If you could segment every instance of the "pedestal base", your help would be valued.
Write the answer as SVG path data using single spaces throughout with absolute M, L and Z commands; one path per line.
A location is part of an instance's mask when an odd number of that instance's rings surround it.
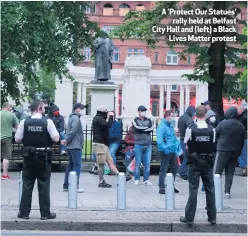
M 92 83 L 87 85 L 86 87 L 89 92 L 91 97 L 91 101 L 90 108 L 91 108 L 90 113 L 91 116 L 95 116 L 97 109 L 100 105 L 104 105 L 108 110 L 109 111 L 114 111 L 115 109 L 115 92 L 118 88 L 118 85 L 117 85 L 110 83 L 106 83 L 100 82 L 102 83 Z

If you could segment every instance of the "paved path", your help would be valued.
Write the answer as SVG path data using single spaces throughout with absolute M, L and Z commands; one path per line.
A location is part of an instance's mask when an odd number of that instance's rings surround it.
M 106 176 L 107 181 L 114 186 L 110 189 L 98 188 L 98 178 L 96 175 L 92 175 L 88 173 L 81 173 L 80 180 L 80 186 L 84 188 L 85 192 L 78 195 L 78 210 L 97 209 L 107 210 L 116 209 L 117 192 L 116 187 L 116 176 Z M 134 186 L 132 180 L 127 183 L 127 208 L 131 210 L 150 210 L 157 211 L 165 209 L 165 195 L 158 194 L 158 176 L 151 176 L 150 180 L 155 185 L 151 186 Z M 232 190 L 232 199 L 224 199 L 224 204 L 225 210 L 239 210 L 246 209 L 247 203 L 247 178 L 236 176 L 234 178 Z M 1 203 L 2 207 L 17 207 L 18 203 L 18 187 L 19 172 L 10 172 L 11 180 L 0 181 L 2 185 L 1 190 Z M 54 210 L 58 207 L 68 208 L 68 193 L 62 191 L 64 177 L 64 173 L 52 173 L 51 182 L 51 206 Z M 184 182 L 177 178 L 176 181 L 176 187 L 180 192 L 175 195 L 176 210 L 184 210 L 188 196 L 188 183 Z M 199 188 L 198 201 L 197 205 L 198 209 L 205 209 L 205 195 Z M 35 183 L 35 188 L 33 193 L 32 208 L 36 209 L 38 206 L 38 195 L 37 186 Z

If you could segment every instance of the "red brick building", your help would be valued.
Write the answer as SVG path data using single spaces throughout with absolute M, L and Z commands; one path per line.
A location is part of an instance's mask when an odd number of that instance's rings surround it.
M 136 39 L 128 39 L 123 42 L 118 39 L 113 39 L 115 49 L 113 59 L 113 69 L 124 69 L 125 58 L 133 54 L 141 54 L 151 58 L 152 65 L 152 69 L 157 70 L 185 70 L 194 68 L 195 60 L 195 55 L 188 55 L 185 61 L 180 59 L 177 53 L 182 51 L 182 46 L 177 46 L 172 49 L 162 41 L 157 44 L 155 49 L 150 49 L 146 43 Z M 108 32 L 122 24 L 125 15 L 130 11 L 140 11 L 153 8 L 156 2 L 146 1 L 106 1 L 95 1 L 90 3 L 92 5 L 85 10 L 88 15 L 90 20 L 97 22 L 101 29 Z M 154 116 L 158 116 L 159 86 L 154 85 L 151 89 L 151 109 Z M 171 108 L 179 108 L 179 90 L 178 86 L 172 86 L 172 92 L 171 97 L 172 99 Z M 91 52 L 90 48 L 85 48 L 83 52 L 86 58 L 85 61 L 78 64 L 80 66 L 88 66 L 92 67 L 94 65 L 91 61 Z M 235 73 L 236 70 L 233 65 L 227 64 L 226 73 Z M 191 95 L 190 99 L 192 104 L 194 103 L 195 92 L 193 86 L 191 89 Z M 242 13 L 239 17 L 244 19 L 246 17 L 244 8 Z M 121 99 L 122 92 L 120 87 L 119 98 Z

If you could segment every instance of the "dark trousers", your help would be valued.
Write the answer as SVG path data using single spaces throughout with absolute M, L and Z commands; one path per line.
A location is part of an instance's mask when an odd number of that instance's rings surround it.
M 168 171 L 169 164 L 172 170 L 173 176 L 174 174 L 174 180 L 175 178 L 177 173 L 178 167 L 177 157 L 173 154 L 169 154 L 167 155 L 162 152 L 159 152 L 159 155 L 161 159 L 160 165 L 159 178 L 159 189 L 165 189 L 165 175 Z
M 216 213 L 215 198 L 214 185 L 213 172 L 213 168 L 209 165 L 208 164 L 201 166 L 189 165 L 188 172 L 189 192 L 189 196 L 185 211 L 185 218 L 189 221 L 194 221 L 195 214 L 197 205 L 197 198 L 200 176 L 204 185 L 206 194 L 207 210 L 207 214 L 209 219 L 212 220 L 216 220 Z
M 215 174 L 220 174 L 220 176 L 225 168 L 225 193 L 230 193 L 234 175 L 235 169 L 240 152 L 218 152 L 216 156 L 214 171 Z
M 29 216 L 29 214 L 31 210 L 32 194 L 35 181 L 37 179 L 39 198 L 40 212 L 42 217 L 46 217 L 50 215 L 50 186 L 51 168 L 51 164 L 47 164 L 46 166 L 43 160 L 36 160 L 34 157 L 30 156 L 29 159 L 24 159 L 23 172 L 23 184 L 21 201 L 19 209 L 20 211 L 21 216 Z

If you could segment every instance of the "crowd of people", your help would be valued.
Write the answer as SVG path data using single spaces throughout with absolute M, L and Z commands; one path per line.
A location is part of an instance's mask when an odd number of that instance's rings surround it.
M 157 148 L 160 159 L 160 166 L 158 182 L 159 194 L 166 194 L 165 176 L 169 168 L 173 174 L 174 178 L 178 177 L 185 181 L 188 180 L 190 185 L 190 193 L 185 216 L 180 221 L 190 224 L 194 221 L 196 196 L 199 184 L 200 175 L 203 182 L 202 190 L 208 195 L 207 210 L 210 222 L 214 223 L 216 219 L 216 214 L 213 196 L 213 174 L 221 174 L 225 168 L 225 198 L 231 198 L 231 189 L 235 168 L 238 162 L 242 170 L 242 175 L 247 177 L 247 104 L 243 103 L 239 108 L 231 107 L 226 111 L 224 120 L 220 121 L 216 115 L 211 109 L 211 103 L 207 101 L 196 108 L 192 106 L 188 107 L 183 115 L 179 118 L 177 127 L 173 126 L 171 111 L 165 111 L 164 117 L 157 126 L 156 133 Z M 44 197 L 44 201 L 41 205 L 41 214 L 43 219 L 48 219 L 56 217 L 50 210 L 50 199 L 43 189 L 49 189 L 51 169 L 48 164 L 52 157 L 49 151 L 53 142 L 60 142 L 60 149 L 61 155 L 68 154 L 68 165 L 66 169 L 63 187 L 63 191 L 68 191 L 68 178 L 70 171 L 75 171 L 78 177 L 78 193 L 85 191 L 80 186 L 79 180 L 82 161 L 82 152 L 84 141 L 83 126 L 80 118 L 84 113 L 85 105 L 78 103 L 73 106 L 73 111 L 69 117 L 66 133 L 64 117 L 60 115 L 59 108 L 54 104 L 50 105 L 48 116 L 44 116 L 45 110 L 42 101 L 34 101 L 31 105 L 32 115 L 25 118 L 19 106 L 13 109 L 9 103 L 3 103 L 1 113 L 1 156 L 3 160 L 3 169 L 2 180 L 9 179 L 8 170 L 8 160 L 11 156 L 13 129 L 16 129 L 15 142 L 24 142 L 24 180 L 23 193 L 18 218 L 28 218 L 34 181 L 38 178 L 40 197 Z M 94 117 L 92 123 L 93 140 L 92 145 L 97 173 L 99 177 L 98 187 L 108 188 L 112 187 L 104 178 L 104 169 L 109 167 L 111 175 L 118 175 L 116 153 L 122 141 L 122 128 L 113 111 L 108 111 L 103 104 L 97 108 L 97 113 Z M 134 119 L 124 139 L 126 145 L 124 151 L 125 155 L 126 177 L 127 181 L 131 180 L 134 174 L 134 186 L 140 185 L 140 167 L 144 167 L 143 184 L 147 186 L 153 185 L 149 179 L 152 154 L 152 139 L 151 134 L 154 130 L 153 122 L 147 115 L 147 108 L 142 105 L 137 108 L 137 115 Z M 42 173 L 37 168 L 37 160 L 35 156 L 45 156 L 45 162 Z M 135 167 L 130 172 L 130 164 Z M 36 148 L 33 153 L 31 146 Z M 175 187 L 175 193 L 180 192 Z M 35 158 L 33 163 L 30 157 Z

